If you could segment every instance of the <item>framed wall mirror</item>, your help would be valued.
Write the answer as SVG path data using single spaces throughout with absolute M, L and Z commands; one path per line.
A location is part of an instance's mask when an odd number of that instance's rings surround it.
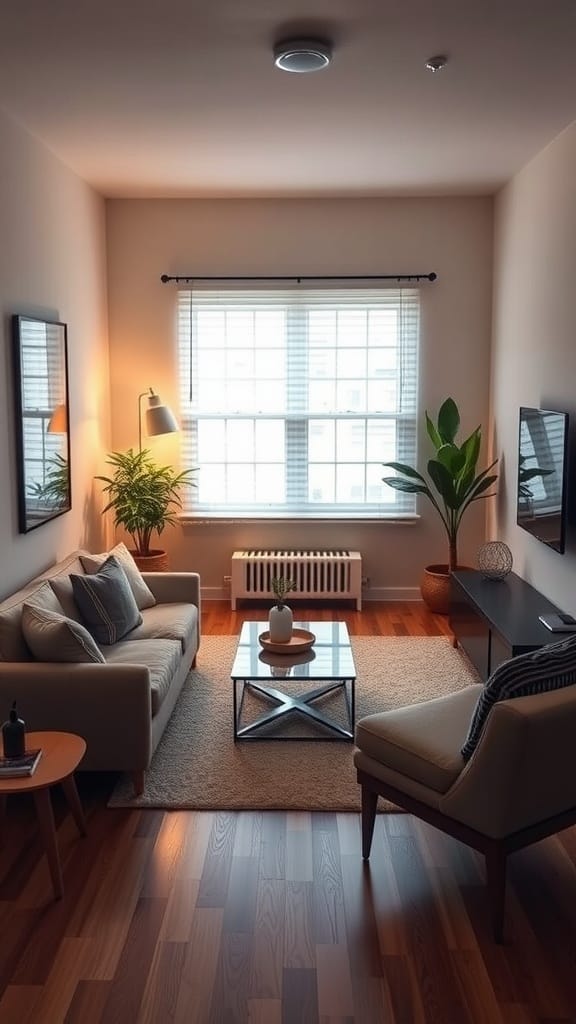
M 69 414 L 67 351 L 67 326 L 63 323 L 18 315 L 12 317 L 13 331 L 18 488 L 19 531 L 25 534 L 71 509 Z

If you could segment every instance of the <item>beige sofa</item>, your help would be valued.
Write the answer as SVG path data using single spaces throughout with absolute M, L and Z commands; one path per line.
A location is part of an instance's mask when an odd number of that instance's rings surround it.
M 33 660 L 21 634 L 20 621 L 22 605 L 48 580 L 84 572 L 80 556 L 88 552 L 75 552 L 0 604 L 1 631 L 0 650 L 0 717 L 5 716 L 13 700 L 17 700 L 19 709 L 28 730 L 59 730 L 77 733 L 87 741 L 87 752 L 79 768 L 86 770 L 117 770 L 131 773 L 137 794 L 143 791 L 145 773 L 173 710 L 184 681 L 195 660 L 200 638 L 200 579 L 197 573 L 144 573 L 144 579 L 158 603 L 141 611 L 143 622 L 118 643 L 100 648 L 106 663 L 51 663 Z M 69 610 L 62 601 L 63 612 L 69 615 Z

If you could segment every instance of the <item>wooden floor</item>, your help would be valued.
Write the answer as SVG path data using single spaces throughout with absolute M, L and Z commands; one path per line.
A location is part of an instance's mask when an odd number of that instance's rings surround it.
M 53 903 L 45 860 L 38 845 L 32 808 L 24 797 L 11 801 L 0 847 L 0 1024 L 71 1024 L 152 1022 L 286 1024 L 379 1024 L 465 1024 L 559 1024 L 576 1020 L 576 832 L 575 828 L 511 857 L 505 946 L 494 946 L 489 931 L 482 862 L 473 852 L 404 814 L 379 814 L 369 867 L 360 858 L 359 820 L 355 814 L 254 812 L 230 813 L 106 810 L 106 801 L 113 777 L 80 776 L 79 786 L 88 818 L 89 837 L 81 841 L 57 791 L 54 796 L 65 888 L 64 900 Z M 370 605 L 361 613 L 303 608 L 300 618 L 345 617 L 353 634 L 433 635 L 447 631 L 447 624 L 416 605 Z M 237 633 L 243 617 L 264 618 L 263 609 L 232 614 L 224 604 L 212 604 L 203 613 L 203 633 Z

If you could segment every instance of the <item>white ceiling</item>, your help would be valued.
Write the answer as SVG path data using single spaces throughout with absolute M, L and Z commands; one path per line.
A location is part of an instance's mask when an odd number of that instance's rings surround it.
M 130 0 L 0 0 L 0 104 L 74 170 L 106 196 L 354 196 L 490 192 L 495 190 L 576 117 L 576 2 L 566 0 L 308 0 Z M 286 74 L 273 67 L 272 43 L 285 34 L 314 34 L 334 39 L 334 61 L 327 70 L 309 75 Z M 440 52 L 450 56 L 447 68 L 434 75 L 425 70 L 426 59 Z

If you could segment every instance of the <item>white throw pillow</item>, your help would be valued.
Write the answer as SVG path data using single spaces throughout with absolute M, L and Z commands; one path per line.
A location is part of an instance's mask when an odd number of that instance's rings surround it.
M 47 662 L 104 663 L 105 659 L 87 629 L 79 623 L 55 612 L 40 608 L 25 602 L 22 609 L 22 631 L 27 645 L 37 661 Z
M 144 580 L 132 556 L 124 543 L 120 542 L 110 552 L 80 556 L 83 567 L 87 574 L 97 573 L 110 555 L 114 555 L 122 567 L 127 577 L 138 608 L 140 610 L 154 606 L 157 601 Z

